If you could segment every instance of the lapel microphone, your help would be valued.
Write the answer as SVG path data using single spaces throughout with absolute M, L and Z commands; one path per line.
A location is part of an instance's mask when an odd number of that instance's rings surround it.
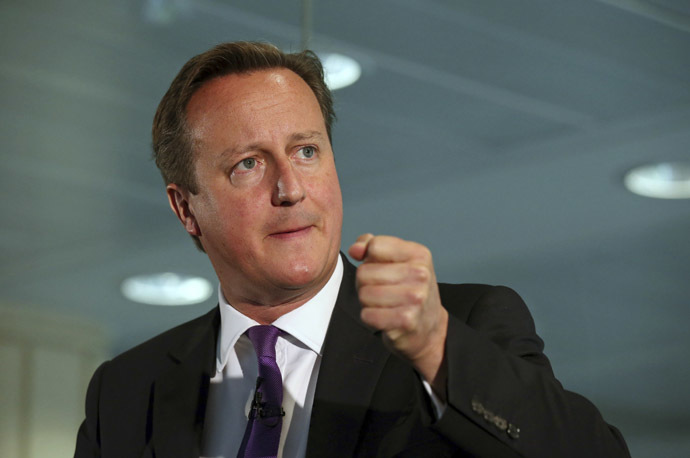
M 281 417 L 285 416 L 285 412 L 281 405 L 270 404 L 267 402 L 262 402 L 262 397 L 263 393 L 260 390 L 261 383 L 263 382 L 263 378 L 259 376 L 257 379 L 256 386 L 249 413 L 248 419 L 252 420 L 258 417 L 264 426 L 273 426 L 277 425 Z

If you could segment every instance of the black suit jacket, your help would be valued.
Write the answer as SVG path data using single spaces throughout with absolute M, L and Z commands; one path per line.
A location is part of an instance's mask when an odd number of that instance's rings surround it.
M 507 288 L 482 285 L 439 285 L 442 302 L 451 314 L 446 349 L 448 366 L 448 405 L 443 416 L 437 421 L 417 373 L 405 362 L 388 351 L 378 334 L 359 320 L 360 307 L 354 285 L 355 267 L 345 261 L 343 280 L 325 340 L 309 429 L 307 457 L 440 457 L 444 456 L 513 457 L 620 457 L 630 456 L 619 432 L 604 422 L 596 408 L 581 396 L 564 390 L 554 377 L 527 308 L 517 294 Z M 86 419 L 79 430 L 75 457 L 198 457 L 210 379 L 215 372 L 215 356 L 220 317 L 217 308 L 203 316 L 171 330 L 103 364 L 94 375 L 87 394 Z

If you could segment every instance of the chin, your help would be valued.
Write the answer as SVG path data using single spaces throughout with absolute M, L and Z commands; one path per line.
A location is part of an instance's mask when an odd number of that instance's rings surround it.
M 325 266 L 323 263 L 305 262 L 292 262 L 283 274 L 284 284 L 289 287 L 296 288 L 300 288 L 308 286 L 319 281 L 325 273 Z

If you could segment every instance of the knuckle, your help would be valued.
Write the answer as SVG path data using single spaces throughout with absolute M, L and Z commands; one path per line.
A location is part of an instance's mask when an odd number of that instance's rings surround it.
M 416 305 L 420 305 L 424 303 L 426 296 L 424 291 L 418 288 L 414 288 L 407 291 L 407 299 L 410 304 Z
M 400 315 L 400 328 L 407 332 L 414 330 L 416 326 L 416 312 L 412 309 L 409 308 L 402 311 Z
M 416 281 L 426 283 L 430 280 L 431 276 L 429 269 L 423 265 L 415 265 L 410 268 L 411 273 L 411 277 Z
M 430 262 L 432 257 L 431 250 L 425 245 L 415 242 L 409 242 L 411 246 L 410 252 L 414 259 L 419 260 L 417 261 L 425 264 Z
M 431 263 L 432 259 L 432 255 L 430 249 L 427 247 L 422 245 L 421 247 L 420 254 L 421 258 L 425 260 L 427 263 Z
M 385 331 L 385 337 L 393 346 L 398 347 L 405 338 L 405 333 L 399 329 L 392 329 Z

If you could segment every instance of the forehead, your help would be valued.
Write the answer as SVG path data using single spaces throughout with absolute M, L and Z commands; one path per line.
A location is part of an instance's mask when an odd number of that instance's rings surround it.
M 193 137 L 199 140 L 204 138 L 208 130 L 231 123 L 236 128 L 245 129 L 266 119 L 271 119 L 273 123 L 279 124 L 283 120 L 289 119 L 313 122 L 315 116 L 323 125 L 323 119 L 318 102 L 313 92 L 303 79 L 289 69 L 278 68 L 228 75 L 215 78 L 203 84 L 194 94 L 187 105 L 187 120 Z

